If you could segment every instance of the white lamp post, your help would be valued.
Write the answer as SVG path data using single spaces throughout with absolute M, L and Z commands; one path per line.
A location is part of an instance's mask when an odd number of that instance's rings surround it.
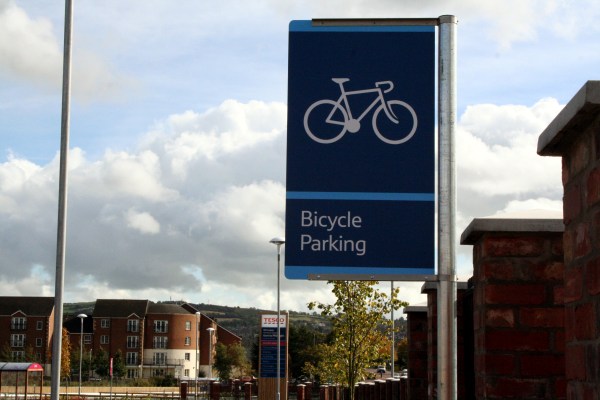
M 276 237 L 272 239 L 271 238 L 270 243 L 277 245 L 277 363 L 276 368 L 277 390 L 276 400 L 280 400 L 280 374 L 281 352 L 281 329 L 280 322 L 281 318 L 280 313 L 280 272 L 281 246 L 285 243 L 285 239 L 280 237 Z
M 212 349 L 213 337 L 212 337 L 214 330 L 214 328 L 210 327 L 206 329 L 209 333 L 209 377 L 212 381 Z
M 195 314 L 196 318 L 196 341 L 195 362 L 195 367 L 196 371 L 195 376 L 195 387 L 194 398 L 197 398 L 198 385 L 199 371 L 199 356 L 198 352 L 199 344 L 198 338 L 199 339 L 198 335 L 200 320 L 200 316 L 201 314 L 198 310 Z
M 79 380 L 78 395 L 80 399 L 81 397 L 82 374 L 82 368 L 83 346 L 83 327 L 84 319 L 87 318 L 87 315 L 82 313 L 77 316 L 80 320 L 80 350 L 79 371 Z

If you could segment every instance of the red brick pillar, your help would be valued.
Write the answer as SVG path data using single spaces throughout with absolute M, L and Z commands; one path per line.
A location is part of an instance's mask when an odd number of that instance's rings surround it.
M 386 400 L 386 384 L 385 380 L 375 380 L 375 400 Z
M 244 399 L 247 400 L 252 400 L 252 396 L 253 384 L 252 382 L 248 382 L 244 383 Z
M 328 387 L 327 385 L 323 385 L 321 386 L 320 387 L 320 400 L 329 400 L 329 394 Z
M 306 386 L 302 384 L 300 384 L 296 386 L 297 400 L 306 400 L 306 391 L 305 393 Z M 310 400 L 309 398 L 308 400 Z
M 565 229 L 564 237 L 565 285 L 564 301 L 565 305 L 566 339 L 565 356 L 566 360 L 567 396 L 568 400 L 600 399 L 600 350 L 600 253 L 600 81 L 588 81 L 551 123 L 538 139 L 538 151 L 539 155 L 562 156 L 563 206 Z
M 213 381 L 210 385 L 210 396 L 211 400 L 219 400 L 220 396 L 221 386 L 220 382 Z
M 563 225 L 561 219 L 551 218 L 553 214 L 532 212 L 532 218 L 510 218 L 510 214 L 497 218 L 483 218 L 473 220 L 461 237 L 461 244 L 473 244 L 473 308 L 475 392 L 477 399 L 506 398 L 541 398 L 564 399 L 564 345 L 563 270 L 562 237 Z
M 433 282 L 426 282 L 422 288 L 422 293 L 427 294 L 427 399 L 432 400 L 437 398 L 436 392 L 437 388 L 437 284 Z
M 408 363 L 409 379 L 404 379 L 406 388 L 406 399 L 411 400 L 421 400 L 427 398 L 428 366 L 428 327 L 427 306 L 409 306 L 404 309 L 404 312 L 407 316 L 408 354 Z
M 210 400 L 218 400 L 221 396 L 221 382 L 211 382 L 210 385 Z
M 329 400 L 337 400 L 336 395 L 336 390 L 338 388 L 334 385 L 332 385 L 327 388 L 329 389 L 328 392 L 329 392 L 328 396 Z

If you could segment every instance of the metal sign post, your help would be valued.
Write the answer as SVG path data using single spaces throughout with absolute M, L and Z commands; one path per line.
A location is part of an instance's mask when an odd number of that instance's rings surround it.
M 455 154 L 454 136 L 456 116 L 456 17 L 443 15 L 440 19 L 439 62 L 438 70 L 439 78 L 439 162 L 438 183 L 439 187 L 438 200 L 438 289 L 437 297 L 438 309 L 437 349 L 438 355 L 438 399 L 453 400 L 457 398 L 457 356 L 456 315 L 455 220 L 456 199 Z

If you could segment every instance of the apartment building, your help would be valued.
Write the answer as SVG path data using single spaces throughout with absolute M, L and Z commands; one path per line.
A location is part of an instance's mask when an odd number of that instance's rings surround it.
M 34 360 L 42 365 L 46 371 L 50 371 L 51 359 L 52 337 L 54 330 L 54 297 L 22 297 L 0 296 L 0 352 L 2 357 L 15 361 Z
M 240 337 L 221 327 L 190 304 L 155 303 L 149 300 L 97 299 L 92 314 L 81 318 L 76 316 L 64 321 L 63 325 L 69 333 L 72 351 L 78 351 L 82 343 L 84 353 L 91 358 L 102 349 L 112 358 L 120 351 L 125 363 L 127 377 L 132 378 L 171 375 L 179 379 L 192 379 L 196 377 L 210 377 L 217 343 L 232 344 L 242 342 Z M 51 369 L 51 353 L 54 328 L 54 297 L 22 297 L 0 296 L 0 358 L 6 361 L 38 361 L 44 368 L 47 375 Z
M 240 337 L 223 328 L 189 304 L 156 303 L 146 300 L 98 299 L 95 304 L 93 315 L 86 318 L 83 325 L 83 339 L 80 319 L 76 317 L 64 323 L 69 331 L 73 348 L 79 348 L 79 343 L 83 342 L 83 352 L 94 354 L 102 349 L 112 357 L 120 351 L 124 359 L 126 368 L 126 377 L 131 378 L 171 375 L 179 379 L 192 379 L 196 377 L 211 376 L 211 368 L 217 341 L 226 344 L 241 343 Z

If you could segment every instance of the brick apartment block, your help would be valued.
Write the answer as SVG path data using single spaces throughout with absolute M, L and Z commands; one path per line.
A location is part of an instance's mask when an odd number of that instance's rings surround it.
M 102 349 L 112 358 L 120 351 L 126 367 L 126 376 L 132 378 L 171 375 L 181 379 L 210 376 L 210 367 L 213 363 L 217 342 L 228 345 L 241 342 L 241 338 L 222 327 L 189 304 L 173 304 L 157 303 L 145 300 L 97 299 L 92 315 L 82 319 L 75 317 L 65 321 L 63 325 L 69 333 L 72 351 L 79 351 L 82 342 L 84 356 L 92 356 Z M 54 297 L 0 297 L 0 346 L 2 357 L 15 361 L 33 358 L 43 365 L 46 374 L 50 373 L 54 310 Z

